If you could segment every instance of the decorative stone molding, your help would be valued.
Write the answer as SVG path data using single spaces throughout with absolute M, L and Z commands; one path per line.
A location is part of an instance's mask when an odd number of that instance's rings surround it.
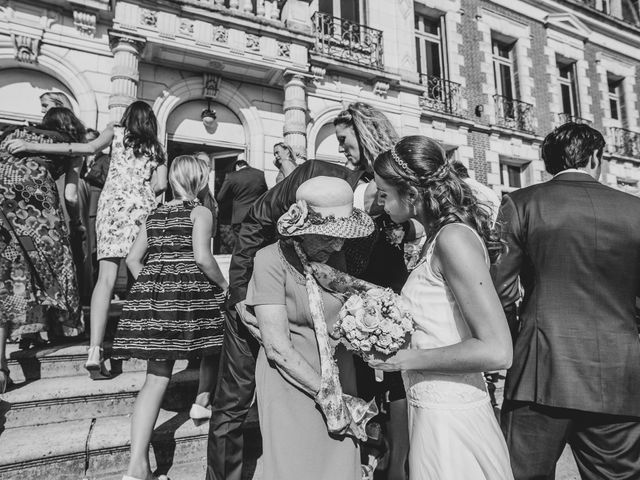
M 216 43 L 228 43 L 228 29 L 221 25 L 215 25 L 213 31 L 213 41 Z
M 386 98 L 390 87 L 390 83 L 383 81 L 376 81 L 373 88 L 373 93 L 384 98 Z
M 180 22 L 179 29 L 179 33 L 183 35 L 189 36 L 193 36 L 194 32 L 194 22 L 189 20 L 183 19 L 181 19 Z
M 278 40 L 277 44 L 278 50 L 278 56 L 281 57 L 290 58 L 290 51 L 291 45 L 290 43 L 280 42 Z
M 26 63 L 36 63 L 38 58 L 41 39 L 39 38 L 18 34 L 12 34 L 15 50 L 15 57 L 19 62 Z
M 203 73 L 203 96 L 206 98 L 216 98 L 219 90 L 221 81 L 221 77 L 217 75 L 210 73 Z
M 246 34 L 246 46 L 247 50 L 255 51 L 259 51 L 260 49 L 260 38 L 258 35 L 250 34 Z
M 325 77 L 326 73 L 326 69 L 322 67 L 318 66 L 310 66 L 310 71 L 313 76 L 313 80 L 316 81 L 320 81 Z
M 75 9 L 73 13 L 74 25 L 77 31 L 86 36 L 94 37 L 96 29 L 96 15 L 91 13 L 83 12 Z
M 158 17 L 158 13 L 149 9 L 144 8 L 140 10 L 140 24 L 152 27 L 157 27 Z

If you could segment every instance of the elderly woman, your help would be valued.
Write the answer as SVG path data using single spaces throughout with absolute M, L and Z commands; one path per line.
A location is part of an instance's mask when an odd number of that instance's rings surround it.
M 263 439 L 264 480 L 310 479 L 353 480 L 361 478 L 359 449 L 354 437 L 364 439 L 364 425 L 372 413 L 367 402 L 341 393 L 356 391 L 352 357 L 340 344 L 335 351 L 335 363 L 331 357 L 332 349 L 326 332 L 333 326 L 343 302 L 342 298 L 320 289 L 310 273 L 312 262 L 344 267 L 344 257 L 339 253 L 346 238 L 365 237 L 373 232 L 373 221 L 363 212 L 353 208 L 353 191 L 347 182 L 341 179 L 320 176 L 304 182 L 296 192 L 296 202 L 278 221 L 278 232 L 285 238 L 260 250 L 256 255 L 254 272 L 248 288 L 247 305 L 255 310 L 263 344 L 257 359 L 256 380 L 260 425 Z

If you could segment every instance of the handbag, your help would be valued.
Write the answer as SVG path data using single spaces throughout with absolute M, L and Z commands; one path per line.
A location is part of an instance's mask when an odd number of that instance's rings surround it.
M 109 171 L 110 161 L 110 154 L 101 153 L 96 157 L 84 176 L 85 181 L 91 185 L 98 188 L 103 188 Z

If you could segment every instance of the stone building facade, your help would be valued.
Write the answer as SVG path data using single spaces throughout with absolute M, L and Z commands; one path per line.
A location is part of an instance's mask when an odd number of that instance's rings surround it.
M 264 169 L 271 184 L 277 174 L 272 162 L 272 145 L 284 138 L 301 156 L 342 162 L 331 121 L 350 102 L 365 101 L 383 110 L 402 135 L 425 134 L 442 142 L 451 156 L 468 165 L 471 174 L 501 193 L 547 179 L 538 149 L 546 132 L 566 121 L 589 122 L 607 135 L 605 182 L 636 193 L 640 176 L 639 92 L 640 27 L 639 0 L 175 0 L 168 2 L 131 0 L 0 0 L 0 125 L 41 119 L 38 95 L 53 89 L 67 93 L 85 125 L 99 129 L 120 117 L 125 107 L 136 98 L 151 103 L 159 120 L 160 134 L 171 156 L 204 150 L 213 158 L 212 166 L 222 172 L 243 152 L 251 165 Z M 217 124 L 212 129 L 204 127 L 200 113 L 208 108 L 215 110 Z

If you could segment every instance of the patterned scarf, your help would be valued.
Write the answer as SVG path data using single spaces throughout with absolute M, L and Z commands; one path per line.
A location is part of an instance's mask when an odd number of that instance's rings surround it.
M 304 269 L 311 314 L 319 350 L 321 370 L 321 384 L 315 400 L 323 412 L 329 433 L 353 436 L 362 441 L 367 439 L 365 428 L 368 421 L 379 412 L 374 400 L 370 402 L 343 393 L 339 379 L 338 368 L 333 357 L 333 350 L 330 345 L 320 288 L 314 277 L 307 256 L 296 241 L 295 248 Z

